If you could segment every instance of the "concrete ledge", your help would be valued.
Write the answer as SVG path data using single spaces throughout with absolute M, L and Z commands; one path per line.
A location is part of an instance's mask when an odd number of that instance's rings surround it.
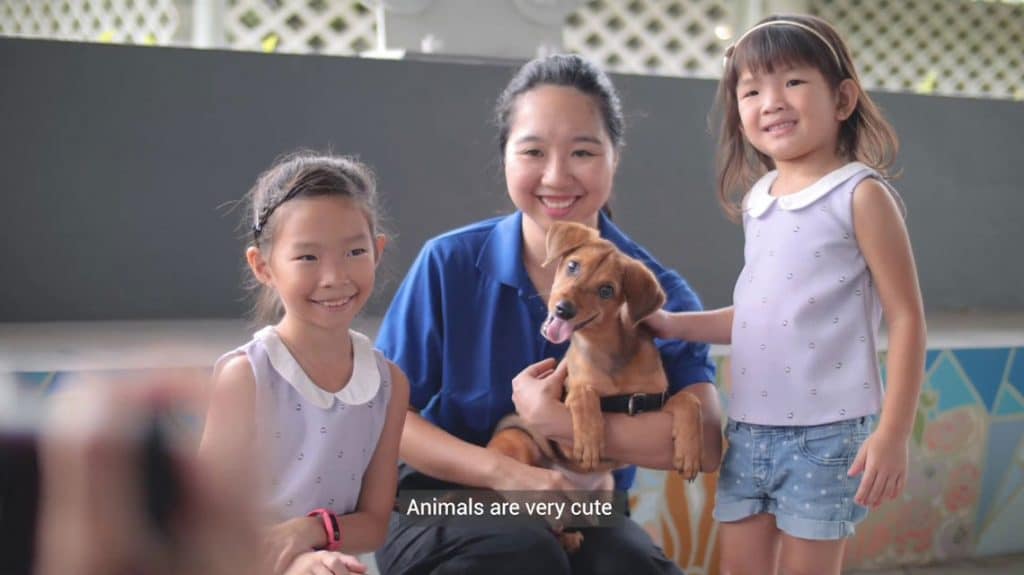
M 247 341 L 255 328 L 244 320 L 193 319 L 188 320 L 16 323 L 0 323 L 0 366 L 9 371 L 62 371 L 197 366 L 211 365 L 219 355 Z M 930 314 L 928 318 L 928 349 L 1008 348 L 1024 346 L 1024 312 L 994 313 L 967 312 Z M 357 318 L 354 328 L 374 338 L 381 318 L 374 316 Z M 712 346 L 712 356 L 728 356 L 729 346 Z M 883 332 L 881 348 L 886 349 L 887 341 Z

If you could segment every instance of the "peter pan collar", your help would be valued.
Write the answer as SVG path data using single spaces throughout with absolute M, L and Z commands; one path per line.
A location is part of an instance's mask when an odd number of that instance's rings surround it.
M 333 406 L 335 398 L 348 405 L 360 405 L 368 402 L 377 394 L 381 381 L 371 341 L 366 336 L 353 330 L 349 330 L 353 348 L 353 370 L 350 380 L 341 390 L 335 393 L 327 392 L 315 384 L 305 372 L 280 338 L 273 326 L 267 326 L 257 332 L 254 337 L 263 343 L 271 363 L 275 370 L 306 399 L 316 406 L 326 410 Z
M 851 162 L 827 174 L 814 183 L 798 192 L 780 197 L 770 195 L 771 187 L 779 175 L 777 170 L 770 171 L 757 181 L 751 189 L 744 201 L 744 210 L 749 216 L 757 218 L 764 214 L 773 203 L 777 201 L 780 208 L 788 211 L 799 210 L 811 204 L 825 195 L 840 184 L 863 170 L 872 170 L 861 162 Z

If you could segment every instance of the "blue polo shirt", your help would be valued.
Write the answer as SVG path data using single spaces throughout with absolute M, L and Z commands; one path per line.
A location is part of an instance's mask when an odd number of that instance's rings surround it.
M 375 345 L 405 372 L 410 382 L 410 403 L 427 420 L 459 438 L 481 446 L 486 444 L 499 420 L 513 411 L 511 380 L 527 366 L 548 357 L 563 358 L 569 343 L 554 345 L 541 336 L 540 328 L 547 316 L 546 303 L 533 287 L 523 263 L 522 212 L 479 222 L 435 237 L 425 244 L 397 292 L 383 320 Z M 703 309 L 698 298 L 679 274 L 662 266 L 601 213 L 599 233 L 625 253 L 643 262 L 655 275 L 667 295 L 666 310 L 678 311 Z M 672 393 L 692 383 L 714 381 L 714 367 L 707 355 L 707 345 L 670 340 L 657 340 Z M 635 466 L 615 471 L 616 487 L 625 490 L 633 484 Z

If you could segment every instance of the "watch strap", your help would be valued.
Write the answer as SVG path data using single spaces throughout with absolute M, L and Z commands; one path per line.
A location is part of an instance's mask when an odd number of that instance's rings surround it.
M 306 515 L 311 517 L 319 516 L 322 522 L 327 538 L 327 545 L 322 548 L 331 551 L 335 551 L 339 549 L 341 545 L 341 532 L 339 523 L 336 515 L 328 509 L 322 508 L 317 508 Z

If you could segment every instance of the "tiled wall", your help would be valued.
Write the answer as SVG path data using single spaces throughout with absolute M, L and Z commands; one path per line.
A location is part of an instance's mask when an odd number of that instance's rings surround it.
M 846 567 L 865 568 L 928 563 L 959 557 L 1024 552 L 1024 431 L 1024 348 L 929 350 L 926 376 L 911 442 L 909 476 L 903 497 L 871 512 L 847 547 Z M 641 470 L 632 497 L 635 518 L 690 575 L 717 573 L 721 550 L 717 544 L 717 525 L 711 518 L 718 475 L 702 476 L 691 484 L 670 473 Z M 728 358 L 720 359 L 720 392 L 728 390 Z

